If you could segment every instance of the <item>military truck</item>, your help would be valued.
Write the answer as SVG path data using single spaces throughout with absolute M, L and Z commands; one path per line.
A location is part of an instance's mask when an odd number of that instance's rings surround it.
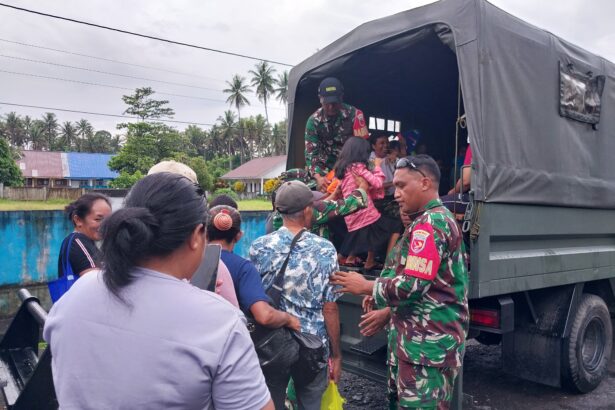
M 615 65 L 552 34 L 531 25 L 482 0 L 446 0 L 365 23 L 295 66 L 290 72 L 288 95 L 288 167 L 304 166 L 304 133 L 307 117 L 318 108 L 317 86 L 324 77 L 335 76 L 345 85 L 345 101 L 363 110 L 371 127 L 392 132 L 419 129 L 431 155 L 450 163 L 467 138 L 473 152 L 470 205 L 463 219 L 470 250 L 470 288 L 471 328 L 469 336 L 487 344 L 501 343 L 503 369 L 516 376 L 553 386 L 565 386 L 582 393 L 593 390 L 606 375 L 611 353 L 613 334 L 611 319 L 615 310 Z M 346 368 L 377 379 L 385 376 L 385 334 L 366 339 L 359 334 L 360 298 L 345 296 L 341 299 L 342 337 Z

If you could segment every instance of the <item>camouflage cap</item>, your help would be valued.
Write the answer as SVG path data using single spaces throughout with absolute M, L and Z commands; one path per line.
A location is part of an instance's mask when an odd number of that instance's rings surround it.
M 308 171 L 302 168 L 295 168 L 282 172 L 280 179 L 284 182 L 294 181 L 298 181 L 302 182 L 307 185 L 311 189 L 316 189 L 316 182 L 310 175 Z

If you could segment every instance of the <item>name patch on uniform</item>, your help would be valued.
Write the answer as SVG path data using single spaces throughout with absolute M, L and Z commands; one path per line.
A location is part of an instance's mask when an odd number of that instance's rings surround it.
M 365 121 L 364 116 L 361 110 L 357 109 L 355 115 L 353 126 L 353 132 L 354 136 L 365 138 L 369 137 L 369 133 Z
M 326 92 L 330 92 L 337 91 L 337 88 L 334 86 L 328 86 L 330 87 L 326 87 L 325 90 Z
M 404 271 L 404 274 L 426 280 L 434 280 L 439 268 L 441 259 L 435 242 L 433 229 L 431 225 L 427 223 L 423 223 L 418 225 L 413 229 Z

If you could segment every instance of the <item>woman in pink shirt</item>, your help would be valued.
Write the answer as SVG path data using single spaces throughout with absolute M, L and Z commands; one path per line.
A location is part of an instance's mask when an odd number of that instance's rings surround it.
M 368 141 L 362 138 L 351 137 L 345 142 L 335 167 L 335 175 L 341 182 L 342 193 L 345 198 L 349 196 L 353 190 L 357 189 L 354 175 L 362 176 L 370 185 L 368 192 L 368 203 L 366 208 L 344 217 L 348 231 L 340 250 L 341 256 L 346 257 L 345 266 L 357 266 L 356 256 L 367 252 L 367 258 L 365 262 L 365 269 L 372 269 L 376 265 L 374 258 L 375 254 L 385 250 L 390 236 L 389 222 L 387 218 L 383 218 L 373 203 L 374 199 L 384 198 L 384 184 L 385 176 L 380 168 L 381 158 L 375 158 L 373 169 L 369 168 L 369 159 L 371 151 L 371 147 Z

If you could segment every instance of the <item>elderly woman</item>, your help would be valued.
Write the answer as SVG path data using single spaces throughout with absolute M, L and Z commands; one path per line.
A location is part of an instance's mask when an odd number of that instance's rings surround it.
M 201 262 L 206 239 L 207 207 L 202 190 L 188 179 L 180 175 L 163 172 L 147 176 L 132 188 L 123 207 L 106 219 L 103 225 L 103 270 L 93 272 L 81 278 L 51 309 L 44 330 L 44 337 L 51 346 L 53 375 L 57 397 L 61 408 L 98 409 L 102 408 L 125 409 L 145 408 L 152 409 L 274 409 L 241 313 L 218 295 L 194 287 L 188 281 Z

